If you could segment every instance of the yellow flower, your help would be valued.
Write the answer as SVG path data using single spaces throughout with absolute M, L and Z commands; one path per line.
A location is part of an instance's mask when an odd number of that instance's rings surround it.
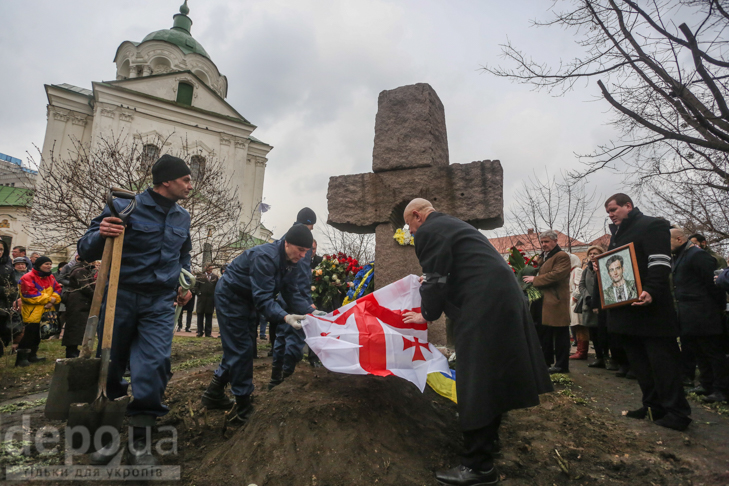
M 323 272 L 323 270 L 322 269 L 318 269 L 316 272 L 317 277 L 318 276 L 321 276 Z

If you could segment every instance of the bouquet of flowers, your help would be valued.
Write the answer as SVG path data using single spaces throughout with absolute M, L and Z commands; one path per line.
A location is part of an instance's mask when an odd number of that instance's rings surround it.
M 508 261 L 509 266 L 511 267 L 522 289 L 528 298 L 530 304 L 533 302 L 542 298 L 542 292 L 532 285 L 534 284 L 524 282 L 522 277 L 529 276 L 536 276 L 538 271 L 536 262 L 535 261 L 536 255 L 530 258 L 526 257 L 524 252 L 513 246 L 510 250 Z
M 401 228 L 397 229 L 393 237 L 400 245 L 405 246 L 414 246 L 414 237 L 409 231 L 406 225 L 406 228 Z
M 343 297 L 353 285 L 352 279 L 362 268 L 357 260 L 340 252 L 340 253 L 324 256 L 322 261 L 316 268 L 312 270 L 312 297 L 315 303 L 323 310 L 330 308 L 335 308 L 340 305 Z

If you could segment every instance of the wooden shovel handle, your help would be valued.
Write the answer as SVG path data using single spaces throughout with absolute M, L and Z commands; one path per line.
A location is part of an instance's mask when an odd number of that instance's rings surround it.
M 109 366 L 110 352 L 113 334 L 117 295 L 123 245 L 124 237 L 124 230 L 120 235 L 114 238 L 107 238 L 113 242 L 113 246 L 106 304 L 102 342 L 101 353 L 101 364 L 99 376 L 99 397 L 106 395 L 106 388 Z
M 111 348 L 115 312 L 122 253 L 125 232 L 123 230 L 120 235 L 112 239 L 113 243 L 113 247 L 109 277 L 109 281 L 106 305 L 104 323 L 102 342 L 102 350 Z
M 106 238 L 100 266 L 98 270 L 95 289 L 89 314 L 90 318 L 96 316 L 98 320 L 111 264 L 112 252 L 114 243 L 112 238 Z M 93 343 L 97 330 L 96 324 L 87 325 L 83 340 L 81 357 L 85 358 L 89 358 L 94 355 Z

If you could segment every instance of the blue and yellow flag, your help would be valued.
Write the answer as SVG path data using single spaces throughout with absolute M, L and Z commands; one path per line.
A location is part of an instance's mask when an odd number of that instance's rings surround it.
M 427 383 L 435 392 L 457 403 L 456 384 L 456 370 L 451 369 L 449 374 L 438 372 L 428 374 Z

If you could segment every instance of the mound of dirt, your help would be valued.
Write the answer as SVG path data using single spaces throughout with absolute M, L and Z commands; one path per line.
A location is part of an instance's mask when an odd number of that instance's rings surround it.
M 307 486 L 392 484 L 405 485 L 433 484 L 433 469 L 454 463 L 460 444 L 455 404 L 444 399 L 427 388 L 423 394 L 413 385 L 399 378 L 334 374 L 326 371 L 316 372 L 314 377 L 297 376 L 296 374 L 271 392 L 258 394 L 255 400 L 255 414 L 245 428 L 235 432 L 230 439 L 207 454 L 196 478 L 199 482 L 225 484 L 232 482 L 239 484 Z

